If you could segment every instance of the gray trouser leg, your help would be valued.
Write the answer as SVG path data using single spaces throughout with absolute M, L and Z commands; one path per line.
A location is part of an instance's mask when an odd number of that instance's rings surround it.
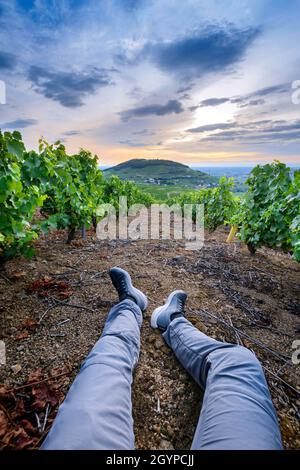
M 192 444 L 192 449 L 282 449 L 281 438 L 277 418 L 271 399 L 267 383 L 260 363 L 252 352 L 244 347 L 216 341 L 202 333 L 182 316 L 173 320 L 163 335 L 167 343 L 173 350 L 177 358 L 194 379 L 205 391 L 200 417 Z
M 138 360 L 140 344 L 140 328 L 142 321 L 141 309 L 131 300 L 124 300 L 115 306 L 109 313 L 102 335 L 83 364 L 79 373 L 71 387 L 65 400 L 60 407 L 56 418 L 48 436 L 42 445 L 42 449 L 134 449 L 134 440 L 131 395 L 132 372 Z

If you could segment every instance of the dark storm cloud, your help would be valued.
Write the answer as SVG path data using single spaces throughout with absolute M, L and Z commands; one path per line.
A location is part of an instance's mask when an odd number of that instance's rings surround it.
M 0 51 L 0 70 L 5 70 L 3 69 L 11 70 L 15 68 L 16 64 L 16 56 L 10 53 Z
M 64 107 L 78 107 L 84 105 L 83 98 L 85 97 L 94 94 L 99 88 L 113 84 L 106 70 L 94 70 L 90 72 L 72 73 L 74 72 L 52 72 L 40 67 L 32 66 L 29 71 L 28 77 L 37 92 L 52 100 L 57 101 Z
M 29 127 L 34 125 L 38 123 L 39 122 L 35 119 L 16 119 L 16 120 L 0 124 L 0 128 L 7 129 L 20 129 Z
M 132 118 L 136 118 L 154 115 L 158 116 L 162 116 L 175 113 L 176 114 L 182 113 L 184 110 L 181 104 L 178 100 L 169 100 L 165 105 L 157 104 L 147 105 L 123 111 L 119 113 L 123 121 L 127 121 Z
M 141 58 L 148 58 L 153 62 L 161 69 L 170 72 L 178 73 L 187 77 L 201 76 L 208 73 L 221 71 L 242 59 L 247 49 L 260 32 L 259 29 L 250 28 L 241 30 L 233 27 L 229 27 L 225 29 L 214 26 L 210 26 L 203 31 L 176 40 L 172 42 L 165 42 L 146 45 L 141 54 Z

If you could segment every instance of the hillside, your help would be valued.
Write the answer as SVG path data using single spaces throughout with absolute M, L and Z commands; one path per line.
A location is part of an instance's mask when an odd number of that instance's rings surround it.
M 164 342 L 159 332 L 151 329 L 149 322 L 153 309 L 162 304 L 170 292 L 179 288 L 188 291 L 186 316 L 199 330 L 218 340 L 244 344 L 253 350 L 262 363 L 280 422 L 285 449 L 299 449 L 299 373 L 296 365 L 291 363 L 292 342 L 299 331 L 299 267 L 288 255 L 263 248 L 253 257 L 237 238 L 232 244 L 225 243 L 229 231 L 223 227 L 214 232 L 206 234 L 205 248 L 200 251 L 187 251 L 180 240 L 121 240 L 99 241 L 90 230 L 85 241 L 77 239 L 70 245 L 65 244 L 66 233 L 54 232 L 38 240 L 36 256 L 30 261 L 19 257 L 8 261 L 0 279 L 0 296 L 3 306 L 1 332 L 6 345 L 7 364 L 0 367 L 2 427 L 5 434 L 0 444 L 0 449 L 37 448 L 49 430 L 57 411 L 82 362 L 101 334 L 108 312 L 118 299 L 108 275 L 108 269 L 115 264 L 124 268 L 133 276 L 134 284 L 148 295 L 149 307 L 144 316 L 141 338 L 141 354 L 134 378 L 132 395 L 136 444 L 136 449 L 190 449 L 202 402 L 201 392 Z M 37 413 L 46 430 L 39 434 L 36 422 Z M 50 412 L 45 420 L 46 400 L 51 400 Z
M 200 186 L 206 186 L 215 185 L 217 182 L 217 178 L 211 176 L 201 171 L 192 170 L 189 166 L 183 164 L 168 160 L 153 159 L 149 160 L 145 159 L 132 159 L 103 171 L 105 176 L 115 175 L 123 179 L 127 179 L 138 183 L 176 186 L 177 185 L 188 188 L 194 188 Z

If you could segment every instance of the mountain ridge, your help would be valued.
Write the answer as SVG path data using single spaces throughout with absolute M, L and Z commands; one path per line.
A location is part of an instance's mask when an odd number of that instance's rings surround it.
M 195 170 L 184 164 L 170 160 L 154 159 L 137 159 L 135 158 L 119 164 L 113 167 L 103 170 L 104 176 L 110 176 L 114 175 L 118 176 L 122 179 L 128 179 L 137 182 L 152 183 L 165 184 L 169 185 L 174 184 L 186 183 L 188 187 L 194 187 L 203 184 L 213 184 L 217 182 L 216 178 L 209 175 L 201 171 Z

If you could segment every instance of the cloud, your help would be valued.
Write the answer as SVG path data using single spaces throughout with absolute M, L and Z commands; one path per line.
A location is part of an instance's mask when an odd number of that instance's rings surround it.
M 199 108 L 204 107 L 212 107 L 219 106 L 225 103 L 231 103 L 239 105 L 240 108 L 243 108 L 251 106 L 260 106 L 265 104 L 265 100 L 261 98 L 269 95 L 276 94 L 285 93 L 289 90 L 288 84 L 284 83 L 278 85 L 267 87 L 260 89 L 248 94 L 238 96 L 215 98 L 210 98 L 203 100 L 197 105 L 192 106 L 188 109 L 193 112 Z
M 155 135 L 156 132 L 150 129 L 144 129 L 137 131 L 131 133 L 134 135 L 147 136 L 151 136 Z
M 195 83 L 191 83 L 191 84 L 184 86 L 178 88 L 176 92 L 178 94 L 183 94 L 187 92 L 192 90 L 195 85 L 193 84 Z
M 284 142 L 293 141 L 298 141 L 300 140 L 300 136 L 299 132 L 295 131 L 290 131 L 292 132 L 286 132 L 274 134 L 270 133 L 262 133 L 261 135 L 255 136 L 257 135 L 241 136 L 241 138 L 247 141 L 255 141 L 252 143 L 258 143 L 267 141 L 270 142 L 277 140 Z
M 231 100 L 228 98 L 211 98 L 209 99 L 203 100 L 199 105 L 199 107 L 213 106 L 217 106 L 227 102 Z
M 199 108 L 204 107 L 211 107 L 218 106 L 227 102 L 229 102 L 232 100 L 229 98 L 224 98 L 226 97 L 222 98 L 211 98 L 203 100 L 197 105 L 196 105 L 189 107 L 189 110 L 193 112 Z
M 210 132 L 208 131 L 222 130 L 235 127 L 236 125 L 236 123 L 215 123 L 217 124 L 213 124 L 205 125 L 194 128 L 187 129 L 187 131 L 185 132 L 195 133 Z
M 94 69 L 90 72 L 52 72 L 40 67 L 32 66 L 29 71 L 28 78 L 33 84 L 35 90 L 39 93 L 52 100 L 57 101 L 63 106 L 72 108 L 84 105 L 83 98 L 96 92 L 98 88 L 113 84 L 105 69 L 101 70 Z
M 236 123 L 237 129 L 230 130 L 226 130 L 213 134 L 212 134 L 200 140 L 203 142 L 238 141 L 236 142 L 245 143 L 249 142 L 256 144 L 276 141 L 287 142 L 300 140 L 300 119 L 289 123 L 285 121 L 274 121 L 266 120 L 264 121 L 258 121 L 240 124 Z
M 266 96 L 272 94 L 279 93 L 283 93 L 289 90 L 289 89 L 288 85 L 284 83 L 285 84 L 281 84 L 273 86 L 263 88 L 256 91 L 249 95 L 250 97 L 255 96 L 261 96 L 259 97 Z
M 137 118 L 154 115 L 158 116 L 162 116 L 174 113 L 177 114 L 182 113 L 184 110 L 181 104 L 178 100 L 169 100 L 165 105 L 157 104 L 147 105 L 123 111 L 119 113 L 123 121 L 127 121 L 132 118 Z
M 265 102 L 264 100 L 260 98 L 254 99 L 249 99 L 249 97 L 245 95 L 245 96 L 234 97 L 228 98 L 211 98 L 203 100 L 197 105 L 188 108 L 192 111 L 202 107 L 212 107 L 219 106 L 225 103 L 232 103 L 237 104 L 240 106 L 238 107 L 243 107 L 263 105 Z
M 144 143 L 140 143 L 134 142 L 130 140 L 122 140 L 118 142 L 122 145 L 125 145 L 131 147 L 144 147 L 148 145 L 149 144 Z
M 161 146 L 162 144 L 162 142 L 150 143 L 139 142 L 135 142 L 131 140 L 127 139 L 129 140 L 123 140 L 119 141 L 120 144 L 125 145 L 131 147 L 142 147 L 157 146 Z
M 71 131 L 67 131 L 63 133 L 64 136 L 68 136 L 81 135 L 81 132 L 77 130 L 69 130 Z
M 12 54 L 5 52 L 1 52 L 0 50 L 0 70 L 4 69 L 11 70 L 15 68 L 17 62 L 16 60 L 16 56 Z
M 290 131 L 299 131 L 300 129 L 300 120 L 298 120 L 291 123 L 276 125 L 272 127 L 265 129 L 265 131 L 272 133 L 276 133 Z
M 204 30 L 182 38 L 169 42 L 154 43 L 148 44 L 144 47 L 139 58 L 148 58 L 153 62 L 161 69 L 165 71 L 182 75 L 189 78 L 223 70 L 242 59 L 247 49 L 260 32 L 258 28 L 238 29 L 231 26 L 226 28 L 222 28 L 217 26 L 210 26 Z
M 243 108 L 243 107 L 256 106 L 263 105 L 265 102 L 265 100 L 261 99 L 253 99 L 240 104 L 240 107 Z
M 187 93 L 183 93 L 185 94 L 179 96 L 179 99 L 182 100 L 191 100 L 191 96 Z
M 283 143 L 291 141 L 300 141 L 300 135 L 298 131 L 294 131 L 274 134 L 269 132 L 263 132 L 259 133 L 243 131 L 226 131 L 228 132 L 223 132 L 213 135 L 207 137 L 201 140 L 201 142 L 209 142 L 232 141 L 236 141 L 240 143 L 249 143 L 254 144 L 267 143 L 265 142 L 271 143 L 275 141 L 280 141 Z
M 35 119 L 16 119 L 16 120 L 4 123 L 0 125 L 0 128 L 7 129 L 20 129 L 29 127 L 34 125 L 38 123 L 39 122 Z

